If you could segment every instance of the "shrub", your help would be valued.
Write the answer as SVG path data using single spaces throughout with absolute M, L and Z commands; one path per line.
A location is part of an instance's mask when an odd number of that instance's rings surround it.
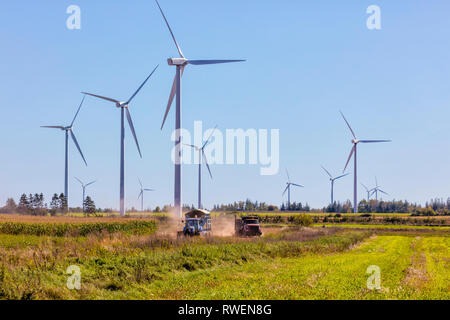
M 423 208 L 417 209 L 413 212 L 412 216 L 435 216 L 436 214 L 436 212 L 430 207 L 426 208 Z
M 297 215 L 293 217 L 292 222 L 294 224 L 300 226 L 308 227 L 312 225 L 313 224 L 313 220 L 310 216 L 305 214 L 300 214 L 302 215 Z

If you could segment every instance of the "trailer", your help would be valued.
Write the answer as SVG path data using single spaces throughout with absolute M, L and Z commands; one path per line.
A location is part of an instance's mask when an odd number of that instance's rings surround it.
M 184 236 L 186 237 L 190 236 L 191 237 L 203 235 L 201 236 L 210 236 L 212 228 L 210 212 L 204 210 L 198 209 L 194 210 L 190 211 L 185 214 L 185 219 L 182 221 L 184 225 L 183 230 L 178 232 L 178 237 Z

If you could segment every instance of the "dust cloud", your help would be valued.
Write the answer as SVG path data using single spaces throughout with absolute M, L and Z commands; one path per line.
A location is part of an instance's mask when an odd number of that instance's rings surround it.
M 230 237 L 235 235 L 235 218 L 236 217 L 227 215 L 227 216 L 212 217 L 212 234 L 213 236 L 224 237 Z

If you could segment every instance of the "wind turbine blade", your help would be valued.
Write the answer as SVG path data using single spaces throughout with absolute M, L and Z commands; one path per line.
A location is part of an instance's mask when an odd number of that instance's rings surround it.
M 83 187 L 84 185 L 84 184 L 81 180 L 76 177 L 75 178 Z
M 328 175 L 331 179 L 333 178 L 331 174 L 322 166 L 321 165 L 322 168 Z
M 376 187 L 380 187 L 378 185 L 377 178 L 378 177 L 375 177 L 376 185 Z
M 155 0 L 163 17 L 170 32 L 174 42 L 181 57 L 184 58 L 185 58 L 176 40 L 172 30 L 160 5 L 159 6 L 159 2 L 156 0 Z
M 284 191 L 282 195 L 284 196 L 287 191 L 288 190 L 290 185 L 288 183 L 288 185 Z
M 71 129 L 70 131 L 72 139 L 76 146 L 83 160 L 87 167 L 87 163 L 83 154 L 76 138 L 73 132 L 72 131 Z
M 384 194 L 389 195 L 389 194 L 380 189 L 378 189 L 378 191 Z
M 194 145 L 188 144 L 183 143 L 183 145 L 194 148 L 194 149 L 198 150 L 199 148 L 198 147 Z
M 45 128 L 58 129 L 62 129 L 60 130 L 66 129 L 62 126 L 41 126 L 41 128 Z
M 143 197 L 143 191 L 142 189 L 138 197 L 138 201 L 141 197 L 142 195 Z
M 289 184 L 290 182 L 290 178 L 288 170 L 286 168 L 286 172 L 288 179 Z
M 206 156 L 203 150 L 202 149 L 202 154 L 203 158 L 208 170 L 209 174 L 212 180 L 212 177 L 213 179 L 209 164 L 208 163 Z
M 365 185 L 361 183 L 361 184 L 366 190 L 366 192 L 369 192 L 369 190 Z
M 342 112 L 340 111 L 341 114 L 343 118 L 351 132 L 354 138 L 357 139 L 355 134 L 349 123 Z
M 345 170 L 346 170 L 349 163 L 352 157 L 354 152 L 355 152 L 356 145 L 354 145 L 352 149 L 346 164 L 344 169 L 343 172 L 345 172 Z
M 137 90 L 130 98 L 127 103 L 128 104 L 130 103 L 143 87 L 153 74 L 156 71 L 159 66 L 158 64 L 153 71 L 151 73 L 141 85 Z
M 115 103 L 120 103 L 120 101 L 110 98 L 102 96 L 89 93 L 85 92 L 82 92 L 83 94 L 99 98 L 105 100 Z
M 79 107 L 75 115 L 71 124 L 71 128 L 72 127 L 79 113 L 85 99 L 85 96 L 83 96 L 83 98 Z
M 86 187 L 95 183 L 97 181 L 94 181 L 89 183 L 86 185 Z
M 176 76 L 175 76 L 169 99 L 162 124 L 161 129 L 162 130 L 164 126 L 174 98 L 176 94 L 177 81 Z M 181 78 L 184 72 L 184 66 L 182 66 L 180 71 L 181 73 Z
M 209 142 L 215 132 L 218 127 L 217 124 L 216 126 L 213 130 L 208 138 L 202 147 L 203 150 Z
M 361 140 L 358 142 L 365 143 L 381 143 L 392 142 L 392 140 Z
M 129 109 L 130 108 L 126 108 L 126 113 L 128 122 L 133 135 L 135 141 L 137 146 L 137 148 L 141 158 L 142 158 L 142 156 L 140 148 L 137 137 L 135 131 L 131 116 Z
M 291 183 L 291 185 L 299 187 L 303 187 L 302 188 L 305 186 L 293 183 Z
M 152 192 L 156 190 L 152 189 L 144 189 L 142 190 Z
M 347 174 L 342 175 L 335 178 L 333 179 L 336 180 L 337 180 L 344 177 L 349 175 L 351 173 L 347 173 Z
M 143 187 L 142 183 L 139 177 L 138 179 L 139 183 L 141 187 L 142 190 Z
M 209 65 L 216 64 L 233 63 L 240 62 L 244 62 L 247 60 L 188 60 L 188 63 L 192 65 Z

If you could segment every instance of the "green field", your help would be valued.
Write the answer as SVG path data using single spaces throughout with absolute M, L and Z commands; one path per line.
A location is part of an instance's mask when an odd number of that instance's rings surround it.
M 176 275 L 168 281 L 155 282 L 148 290 L 152 297 L 166 299 L 333 299 L 449 299 L 450 272 L 449 265 L 449 238 L 441 237 L 422 238 L 398 236 L 379 236 L 366 241 L 361 245 L 345 253 L 321 254 L 309 254 L 303 257 L 274 259 L 270 261 L 260 261 L 238 266 L 217 267 L 211 270 L 203 270 L 187 274 Z M 381 290 L 369 290 L 366 283 L 369 276 L 366 272 L 367 266 L 376 265 L 381 268 Z
M 171 222 L 151 218 L 83 217 L 41 217 L 13 215 L 0 215 L 0 299 L 258 299 L 450 299 L 450 236 L 449 227 L 365 224 L 327 224 L 324 229 L 322 224 L 310 228 L 281 223 L 264 226 L 262 238 L 217 237 L 177 238 Z M 381 290 L 368 290 L 366 269 L 373 264 L 381 269 Z M 68 290 L 68 266 L 74 266 L 81 271 L 81 290 Z
M 204 238 L 179 240 L 154 236 L 127 236 L 123 234 L 81 237 L 57 237 L 26 235 L 0 235 L 0 299 L 449 299 L 450 270 L 449 237 L 440 235 L 409 236 L 401 235 L 375 235 L 371 232 L 294 229 L 268 235 L 260 239 Z M 369 265 L 378 265 L 381 269 L 382 289 L 373 291 L 366 289 L 367 277 L 366 270 Z M 81 290 L 69 290 L 66 286 L 67 279 L 66 268 L 71 265 L 79 266 L 81 271 Z
M 444 227 L 432 226 L 422 226 L 400 225 L 377 225 L 373 224 L 369 225 L 358 224 L 314 224 L 313 227 L 322 227 L 325 225 L 325 227 L 342 228 L 368 229 L 372 229 L 403 230 L 422 230 L 445 231 L 450 231 L 450 227 L 442 226 Z

